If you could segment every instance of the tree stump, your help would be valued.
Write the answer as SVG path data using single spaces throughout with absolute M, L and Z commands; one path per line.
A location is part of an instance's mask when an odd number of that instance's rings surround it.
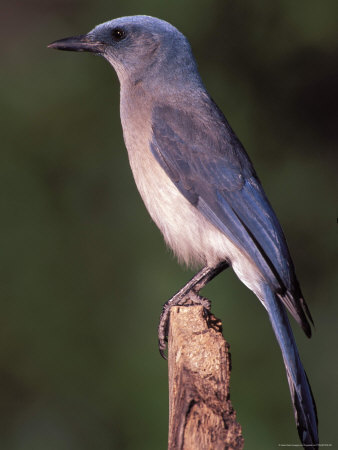
M 236 420 L 236 414 L 231 404 L 229 389 L 231 363 L 230 359 L 229 346 L 222 336 L 221 322 L 210 313 L 206 313 L 202 306 L 176 306 L 171 308 L 168 345 L 169 395 L 169 429 L 168 450 L 212 450 L 229 449 L 238 450 L 243 448 L 244 441 L 240 424 Z

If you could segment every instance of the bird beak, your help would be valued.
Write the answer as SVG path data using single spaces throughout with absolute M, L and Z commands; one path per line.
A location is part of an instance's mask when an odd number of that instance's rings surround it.
M 49 48 L 68 51 L 83 51 L 97 53 L 102 53 L 104 50 L 105 44 L 101 42 L 94 40 L 87 35 L 81 35 L 77 36 L 71 37 L 52 42 L 52 43 L 47 46 Z

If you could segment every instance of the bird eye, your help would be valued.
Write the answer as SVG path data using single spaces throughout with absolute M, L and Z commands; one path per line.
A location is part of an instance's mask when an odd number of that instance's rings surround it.
M 125 38 L 126 35 L 123 29 L 119 28 L 114 28 L 111 33 L 112 37 L 115 41 L 120 41 Z

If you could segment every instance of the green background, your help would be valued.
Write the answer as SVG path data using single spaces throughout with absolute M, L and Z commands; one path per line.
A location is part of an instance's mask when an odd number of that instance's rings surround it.
M 1 280 L 0 347 L 0 448 L 13 450 L 166 449 L 167 437 L 168 403 L 167 392 L 167 363 L 159 357 L 157 346 L 157 325 L 162 303 L 184 284 L 192 274 L 179 266 L 166 249 L 161 236 L 147 214 L 133 182 L 122 137 L 119 115 L 119 88 L 116 75 L 103 59 L 89 55 L 46 50 L 46 45 L 56 39 L 87 32 L 97 24 L 122 15 L 145 14 L 157 16 L 174 24 L 189 38 L 207 89 L 226 115 L 250 155 L 287 236 L 302 288 L 317 326 L 310 341 L 294 326 L 301 356 L 309 376 L 318 407 L 321 442 L 337 445 L 337 260 L 337 80 L 338 70 L 337 1 L 210 1 L 186 0 L 50 1 L 3 2 L 1 24 L 1 116 L 0 205 L 1 219 L 0 274 Z M 231 345 L 232 363 L 231 397 L 243 429 L 247 449 L 274 449 L 281 443 L 298 443 L 283 363 L 263 307 L 229 270 L 211 283 L 204 292 L 213 302 L 213 312 L 223 320 L 224 335 Z

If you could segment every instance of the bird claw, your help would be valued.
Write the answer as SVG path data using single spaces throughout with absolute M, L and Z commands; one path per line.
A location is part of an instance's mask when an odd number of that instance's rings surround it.
M 209 312 L 211 307 L 211 302 L 206 298 L 199 295 L 195 291 L 191 290 L 191 291 L 182 296 L 177 294 L 167 301 L 163 306 L 158 327 L 158 345 L 160 354 L 166 361 L 167 359 L 165 352 L 167 348 L 168 337 L 170 316 L 170 310 L 172 306 L 187 306 L 202 305 Z

